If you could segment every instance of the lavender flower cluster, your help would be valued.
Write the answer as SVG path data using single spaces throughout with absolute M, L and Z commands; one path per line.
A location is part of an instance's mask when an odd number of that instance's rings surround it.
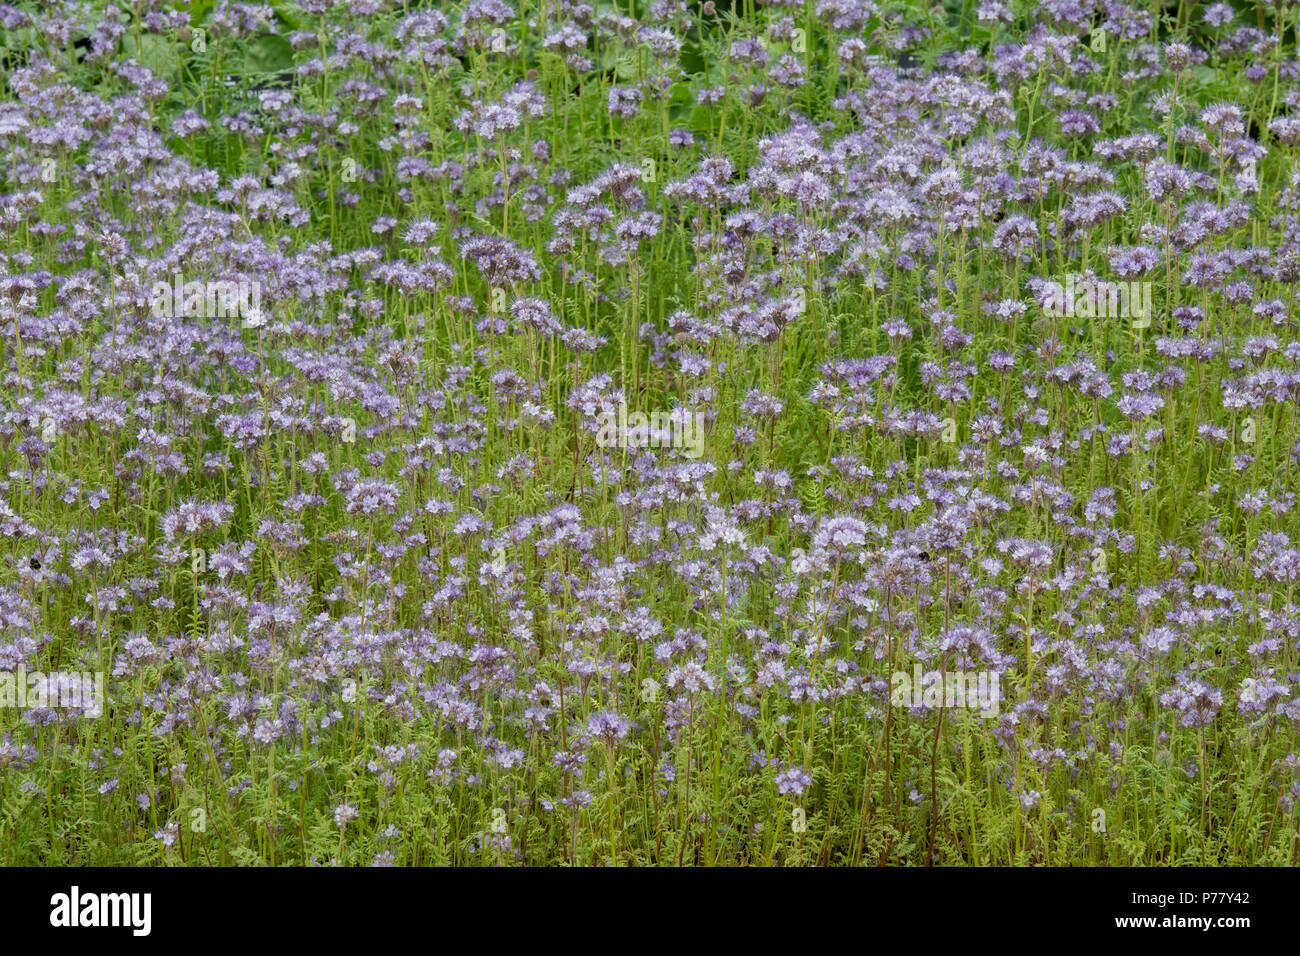
M 74 672 L 104 676 L 99 711 L 0 693 L 0 858 L 24 864 L 1295 864 L 1300 842 L 1300 569 L 1297 286 L 1300 281 L 1300 13 L 1290 4 L 1060 0 L 907 5 L 863 0 L 705 0 L 457 0 L 437 6 L 392 0 L 0 4 L 0 674 Z

